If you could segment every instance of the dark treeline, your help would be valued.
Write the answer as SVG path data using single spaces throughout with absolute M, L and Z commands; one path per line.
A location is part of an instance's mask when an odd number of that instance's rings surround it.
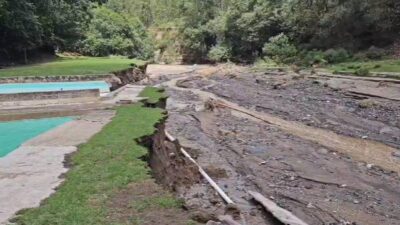
M 64 48 L 73 48 L 82 37 L 83 29 L 89 21 L 89 12 L 92 2 L 91 0 L 0 0 L 0 56 L 3 60 L 16 58 L 27 57 L 26 53 L 39 48 L 47 51 L 51 51 L 57 46 Z
M 162 51 L 172 46 L 189 61 L 204 60 L 221 61 L 230 60 L 242 62 L 250 62 L 259 57 L 266 57 L 285 63 L 292 63 L 301 58 L 311 62 L 320 61 L 334 62 L 343 60 L 358 52 L 363 52 L 369 57 L 379 57 L 386 52 L 387 47 L 397 41 L 400 28 L 400 2 L 396 0 L 162 0 L 4 0 L 0 0 L 0 58 L 29 58 L 31 52 L 38 49 L 75 51 L 86 55 L 101 56 L 116 54 L 142 58 L 150 58 L 156 48 Z M 150 36 L 157 36 L 157 31 L 169 28 L 175 31 L 173 35 L 163 35 L 163 40 L 152 40 Z

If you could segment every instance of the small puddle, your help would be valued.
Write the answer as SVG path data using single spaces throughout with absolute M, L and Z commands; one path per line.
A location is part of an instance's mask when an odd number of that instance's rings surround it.
M 71 117 L 59 117 L 55 118 L 35 119 L 28 120 L 24 120 L 4 122 L 0 122 L 0 158 L 5 156 L 16 149 L 22 144 L 27 141 L 45 132 L 55 128 L 65 123 L 72 121 L 74 119 Z

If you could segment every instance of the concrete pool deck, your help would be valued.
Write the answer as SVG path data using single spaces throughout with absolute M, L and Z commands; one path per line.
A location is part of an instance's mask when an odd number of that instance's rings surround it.
M 73 121 L 69 122 L 43 134 L 25 143 L 19 148 L 0 160 L 0 224 L 8 224 L 8 220 L 10 219 L 20 210 L 39 206 L 41 201 L 45 199 L 55 192 L 55 188 L 59 186 L 63 181 L 62 175 L 68 170 L 64 165 L 65 155 L 73 153 L 77 150 L 77 146 L 88 141 L 92 136 L 100 131 L 113 117 L 116 111 L 110 110 L 96 110 L 80 117 Z

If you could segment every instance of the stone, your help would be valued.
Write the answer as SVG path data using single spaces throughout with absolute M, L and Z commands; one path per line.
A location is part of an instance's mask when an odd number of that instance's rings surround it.
M 221 225 L 221 223 L 219 222 L 212 221 L 208 221 L 206 225 Z
M 203 223 L 208 223 L 208 221 L 212 221 L 216 219 L 216 216 L 214 215 L 201 210 L 195 212 L 191 215 L 191 219 L 195 220 L 196 221 L 205 224 Z
M 400 159 L 400 152 L 396 151 L 398 152 L 394 152 L 393 151 L 392 156 L 396 157 Z
M 320 150 L 319 148 L 317 152 L 321 154 L 328 154 L 329 152 L 330 151 L 325 148 L 320 148 Z
M 393 132 L 393 129 L 387 126 L 385 127 L 384 127 L 378 132 L 381 134 L 389 134 Z

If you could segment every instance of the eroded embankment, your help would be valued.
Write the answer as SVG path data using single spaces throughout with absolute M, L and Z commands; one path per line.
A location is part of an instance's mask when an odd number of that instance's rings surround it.
M 181 187 L 189 186 L 200 181 L 200 175 L 196 166 L 187 159 L 185 157 L 180 150 L 182 146 L 180 145 L 178 141 L 171 141 L 166 137 L 165 123 L 167 118 L 165 118 L 155 125 L 156 129 L 152 135 L 138 139 L 140 143 L 149 149 L 149 153 L 147 160 L 152 170 L 152 174 L 157 181 L 171 190 L 175 191 Z M 164 110 L 166 105 L 167 97 L 162 89 L 147 87 L 142 93 L 148 98 L 142 101 L 146 107 L 153 108 L 158 108 Z
M 152 170 L 152 174 L 157 182 L 169 190 L 173 191 L 177 196 L 183 200 L 183 206 L 191 219 L 197 223 L 204 224 L 210 221 L 215 221 L 233 218 L 237 219 L 241 219 L 240 211 L 235 204 L 226 204 L 217 192 L 218 188 L 223 192 L 220 187 L 213 187 L 210 183 L 215 181 L 206 181 L 206 179 L 211 179 L 216 175 L 224 176 L 224 171 L 209 167 L 200 169 L 198 164 L 191 158 L 190 153 L 195 158 L 197 157 L 193 149 L 187 148 L 181 145 L 179 141 L 167 133 L 165 119 L 161 123 L 157 124 L 157 131 L 151 136 L 141 139 L 141 143 L 150 149 L 150 153 L 147 159 Z M 163 94 L 156 105 L 154 99 L 144 100 L 146 106 L 153 107 L 160 107 L 165 108 L 167 99 Z M 205 202 L 205 205 L 193 204 L 195 202 Z M 159 89 L 149 88 L 145 92 L 158 90 Z M 210 207 L 210 202 L 218 207 Z M 218 218 L 223 215 L 227 215 L 227 218 Z
M 155 129 L 155 126 L 162 126 L 162 120 L 165 116 L 163 109 L 145 107 L 143 103 L 139 103 L 132 105 L 125 105 L 116 108 L 117 113 L 112 121 L 86 143 L 79 146 L 79 150 L 69 158 L 70 170 L 64 175 L 65 181 L 57 189 L 56 193 L 47 199 L 37 208 L 25 210 L 14 220 L 17 224 L 126 224 L 141 220 L 141 224 L 153 225 L 161 219 L 168 224 L 187 225 L 190 221 L 186 213 L 182 210 L 180 202 L 169 193 L 156 184 L 150 174 L 150 170 L 143 158 L 150 152 L 140 142 L 143 138 L 153 136 L 156 141 L 162 139 L 162 129 Z M 45 139 L 57 145 L 57 137 L 49 136 Z M 41 139 L 31 144 L 40 144 L 45 140 Z M 68 140 L 69 135 L 62 135 Z M 154 215 L 154 211 L 159 212 Z

